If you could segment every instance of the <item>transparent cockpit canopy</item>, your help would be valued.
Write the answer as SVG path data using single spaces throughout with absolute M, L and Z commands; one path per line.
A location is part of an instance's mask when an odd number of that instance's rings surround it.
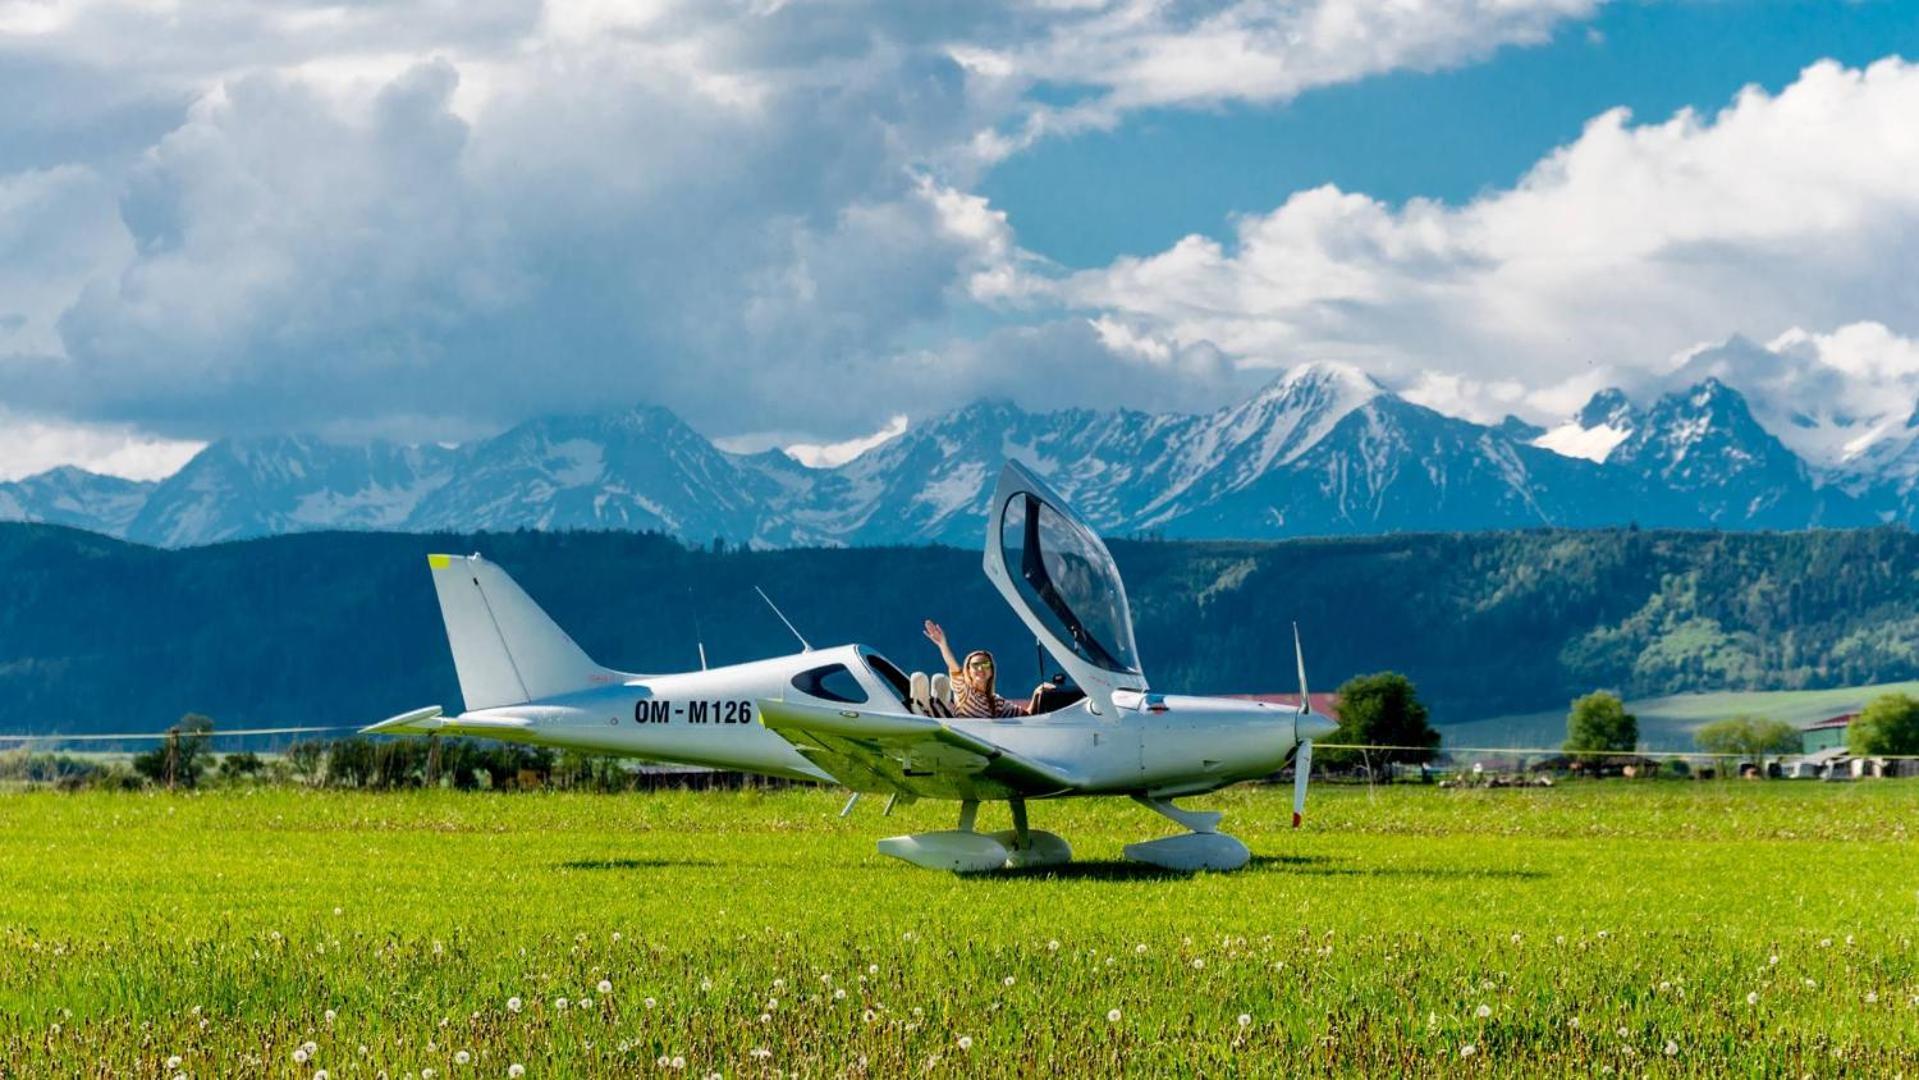
M 1082 660 L 1109 673 L 1140 675 L 1131 621 L 1120 575 L 1104 544 L 1078 520 L 1064 514 L 1028 490 L 1011 494 L 1001 515 L 1000 546 L 1010 579 L 1030 610 Z

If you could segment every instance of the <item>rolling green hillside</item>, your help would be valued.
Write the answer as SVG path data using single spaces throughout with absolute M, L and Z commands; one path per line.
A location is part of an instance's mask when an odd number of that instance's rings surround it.
M 1919 697 L 1919 680 L 1893 683 L 1815 690 L 1777 691 L 1733 691 L 1675 694 L 1626 701 L 1626 708 L 1636 716 L 1641 743 L 1651 750 L 1685 750 L 1694 748 L 1692 732 L 1703 723 L 1730 716 L 1747 715 L 1784 721 L 1798 727 L 1860 709 L 1877 696 L 1895 692 Z M 1566 735 L 1568 707 L 1562 707 L 1456 723 L 1446 728 L 1446 743 L 1462 747 L 1556 747 Z
M 479 551 L 505 566 L 597 660 L 630 671 L 680 670 L 696 664 L 696 623 L 715 664 L 787 652 L 793 641 L 751 592 L 763 585 L 815 643 L 863 640 L 912 669 L 936 662 L 917 628 L 925 616 L 942 620 L 958 644 L 999 649 L 1008 686 L 1024 690 L 1036 673 L 1031 644 L 981 574 L 977 552 L 938 547 L 706 552 L 648 534 L 527 532 L 476 536 L 314 533 L 167 552 L 54 526 L 0 525 L 0 732 L 152 731 L 193 709 L 226 726 L 365 723 L 420 704 L 460 705 L 423 554 Z M 1637 698 L 1685 692 L 1821 689 L 1919 678 L 1919 538 L 1902 529 L 1764 534 L 1551 531 L 1256 543 L 1115 542 L 1139 624 L 1140 651 L 1156 688 L 1224 692 L 1291 689 L 1289 622 L 1300 621 L 1315 685 L 1328 690 L 1350 674 L 1392 668 L 1415 678 L 1440 724 L 1541 712 L 1559 717 L 1571 696 L 1603 686 Z

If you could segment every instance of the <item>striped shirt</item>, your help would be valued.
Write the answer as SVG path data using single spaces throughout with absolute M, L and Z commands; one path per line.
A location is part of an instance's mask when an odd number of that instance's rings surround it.
M 984 694 L 973 688 L 959 672 L 951 672 L 953 712 L 956 717 L 971 718 L 996 718 L 1028 715 L 1030 707 L 1027 703 L 1014 702 L 995 694 Z

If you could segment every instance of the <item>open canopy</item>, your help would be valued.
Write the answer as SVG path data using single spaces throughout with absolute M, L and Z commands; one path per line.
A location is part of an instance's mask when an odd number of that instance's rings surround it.
M 1145 691 L 1146 685 L 1137 653 L 1129 609 L 1119 571 L 1103 541 L 1047 485 L 1018 462 L 1008 462 L 1001 474 L 991 506 L 985 548 L 985 569 L 990 579 L 1051 654 L 1067 670 L 1103 713 L 1112 714 L 1112 693 L 1117 690 Z

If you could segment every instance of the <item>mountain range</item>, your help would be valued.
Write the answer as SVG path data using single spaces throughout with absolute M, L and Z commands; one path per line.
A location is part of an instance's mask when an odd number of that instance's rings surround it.
M 1448 416 L 1398 396 L 1351 366 L 1317 362 L 1290 369 L 1248 400 L 1199 415 L 1075 409 L 1029 413 L 1006 401 L 980 401 L 928 420 L 836 468 L 810 469 L 777 450 L 745 455 L 722 450 L 665 409 L 650 405 L 610 414 L 544 417 L 464 446 L 333 443 L 302 436 L 217 441 L 164 481 L 135 482 L 65 467 L 0 486 L 0 519 L 66 524 L 146 544 L 177 547 L 319 529 L 433 531 L 598 529 L 663 532 L 697 544 L 716 539 L 765 547 L 977 542 L 991 485 L 1003 460 L 1015 456 L 1048 477 L 1099 529 L 1110 534 L 1212 539 L 1618 525 L 1743 530 L 1911 523 L 1919 503 L 1919 432 L 1909 408 L 1871 417 L 1806 417 L 1767 405 L 1759 414 L 1706 357 L 1682 372 L 1701 376 L 1641 406 L 1619 390 L 1601 391 L 1564 424 L 1545 431 L 1513 418 L 1488 426 Z

